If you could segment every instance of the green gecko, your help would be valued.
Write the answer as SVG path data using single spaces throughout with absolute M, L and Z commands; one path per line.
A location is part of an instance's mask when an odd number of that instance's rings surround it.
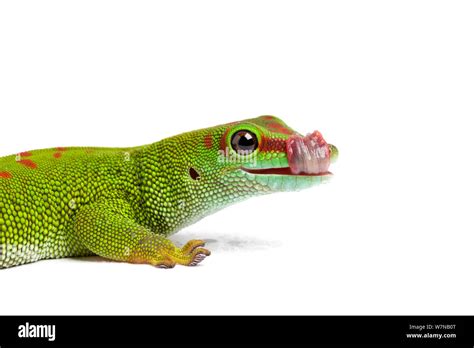
M 0 269 L 45 259 L 97 255 L 107 259 L 132 263 L 143 263 L 169 269 L 177 264 L 195 266 L 210 254 L 202 240 L 191 240 L 182 247 L 176 246 L 167 238 L 172 234 L 206 216 L 232 204 L 253 196 L 281 191 L 295 191 L 325 182 L 330 178 L 329 166 L 339 154 L 336 147 L 327 143 L 318 131 L 303 137 L 275 116 L 263 116 L 189 132 L 168 138 L 149 145 L 128 148 L 62 147 L 30 151 L 0 158 Z

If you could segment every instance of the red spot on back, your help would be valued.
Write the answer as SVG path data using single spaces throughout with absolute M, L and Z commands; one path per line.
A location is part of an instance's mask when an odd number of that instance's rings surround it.
M 65 147 L 56 147 L 56 150 L 59 151 L 65 151 L 68 149 Z
M 27 157 L 32 156 L 32 153 L 30 152 L 21 152 L 20 155 L 22 157 Z
M 62 154 L 61 152 L 57 152 L 53 154 L 53 157 L 55 158 L 59 158 L 63 155 Z
M 211 134 L 207 134 L 204 138 L 204 145 L 207 149 L 211 149 L 213 145 L 213 141 L 212 136 Z
M 12 174 L 10 172 L 6 171 L 2 171 L 1 173 L 0 171 L 0 178 L 3 178 L 8 179 L 12 178 Z
M 23 165 L 28 168 L 32 169 L 36 169 L 37 168 L 37 164 L 31 160 L 29 159 L 24 159 L 19 161 L 18 162 L 18 163 Z

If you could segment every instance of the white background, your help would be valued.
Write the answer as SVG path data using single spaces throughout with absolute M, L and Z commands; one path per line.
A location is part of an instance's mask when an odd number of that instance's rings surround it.
M 131 146 L 145 144 L 186 131 L 265 114 L 275 114 L 302 133 L 319 129 L 328 141 L 340 147 L 340 161 L 332 168 L 337 177 L 329 184 L 301 192 L 254 198 L 207 218 L 172 237 L 179 243 L 192 238 L 206 238 L 213 254 L 198 267 L 161 270 L 148 266 L 75 259 L 45 261 L 0 271 L 1 314 L 474 314 L 473 148 L 474 84 L 474 4 L 464 1 L 96 1 L 13 1 L 0 3 L 0 155 L 53 146 Z

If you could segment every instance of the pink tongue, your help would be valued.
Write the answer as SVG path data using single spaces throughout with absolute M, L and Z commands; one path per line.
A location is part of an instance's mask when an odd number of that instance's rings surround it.
M 286 147 L 287 151 L 288 161 L 292 174 L 318 174 L 327 172 L 330 164 L 330 153 L 329 146 L 318 131 L 316 131 L 303 137 L 299 135 L 292 135 L 287 141 Z

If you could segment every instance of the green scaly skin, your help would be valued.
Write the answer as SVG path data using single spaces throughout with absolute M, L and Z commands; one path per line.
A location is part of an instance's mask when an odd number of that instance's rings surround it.
M 161 267 L 172 267 L 176 264 L 195 265 L 210 254 L 201 240 L 192 240 L 181 248 L 174 246 L 166 237 L 194 222 L 229 205 L 253 196 L 280 191 L 291 191 L 306 188 L 326 181 L 330 175 L 300 175 L 256 174 L 241 169 L 276 168 L 288 168 L 288 159 L 284 145 L 289 136 L 295 132 L 279 119 L 271 115 L 181 134 L 149 145 L 130 148 L 104 148 L 82 147 L 42 149 L 0 158 L 0 268 L 9 267 L 45 259 L 80 256 L 98 255 L 108 259 L 134 263 L 145 263 Z M 231 134 L 245 129 L 257 135 L 260 146 L 251 155 L 241 156 L 231 148 Z M 331 145 L 331 160 L 337 155 L 337 149 Z

